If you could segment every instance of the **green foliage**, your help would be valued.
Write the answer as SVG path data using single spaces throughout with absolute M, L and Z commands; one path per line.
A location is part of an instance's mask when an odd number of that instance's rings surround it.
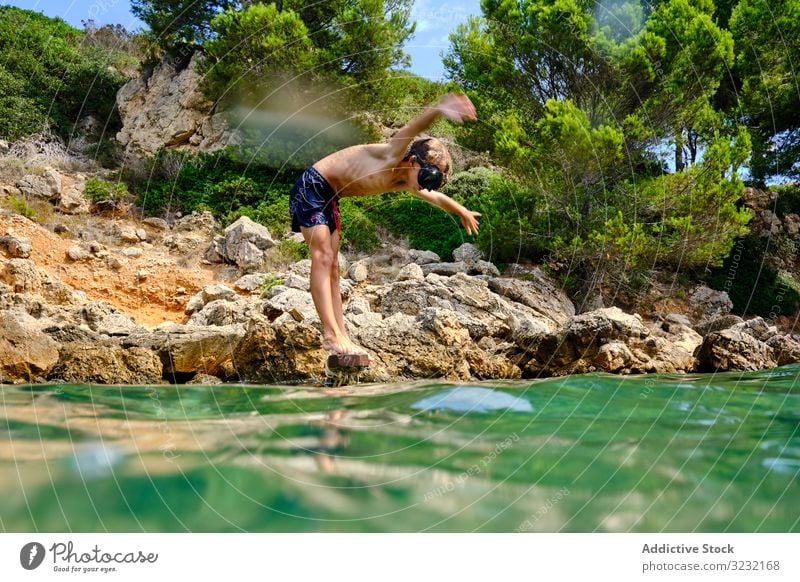
M 104 180 L 92 177 L 86 181 L 84 195 L 91 201 L 95 203 L 103 201 L 112 201 L 117 202 L 125 199 L 129 194 L 127 189 L 127 185 L 123 182 L 112 183 Z
M 740 0 L 733 10 L 730 19 L 730 29 L 736 43 L 736 61 L 730 93 L 739 98 L 735 104 L 742 108 L 736 113 L 747 120 L 754 144 L 751 171 L 754 181 L 762 185 L 770 175 L 800 176 L 800 117 L 800 96 L 797 90 L 797 64 L 800 60 L 800 4 L 797 0 Z
M 116 93 L 125 80 L 121 74 L 109 67 L 108 53 L 101 48 L 82 44 L 84 34 L 58 18 L 50 19 L 36 12 L 0 5 L 0 52 L 3 56 L 0 68 L 0 84 L 3 88 L 3 94 L 0 98 L 0 138 L 15 139 L 52 128 L 63 137 L 71 135 L 77 122 L 88 114 L 110 122 L 112 127 L 117 123 L 114 111 Z
M 777 198 L 775 212 L 780 216 L 785 216 L 792 213 L 800 215 L 800 184 L 795 183 L 771 187 L 772 190 L 777 193 Z
M 740 315 L 759 315 L 766 318 L 773 318 L 779 315 L 795 316 L 800 308 L 800 296 L 791 281 L 787 280 L 766 260 L 770 251 L 770 237 L 752 234 L 736 241 L 732 251 L 725 261 L 721 268 L 713 270 L 709 283 L 713 288 L 727 292 L 733 303 L 733 312 Z
M 36 211 L 28 205 L 27 201 L 22 198 L 17 197 L 13 195 L 8 195 L 7 201 L 14 212 L 29 219 L 34 219 L 36 215 Z
M 206 153 L 193 156 L 163 150 L 144 167 L 133 172 L 129 169 L 123 176 L 133 191 L 137 192 L 137 204 L 142 207 L 146 215 L 159 215 L 171 211 L 189 212 L 201 209 L 208 209 L 220 220 L 234 220 L 243 214 L 281 232 L 288 219 L 288 203 L 283 206 L 298 169 L 290 168 L 275 170 L 252 164 L 252 157 L 241 151 L 231 147 L 211 153 Z M 278 209 L 281 205 L 284 218 L 279 218 Z
M 256 207 L 250 206 L 242 206 L 228 214 L 224 221 L 227 223 L 232 223 L 241 216 L 246 216 L 253 220 L 265 226 L 273 235 L 278 236 L 286 232 L 290 228 L 289 203 L 289 194 L 273 196 L 275 197 L 268 201 L 259 202 Z
M 374 251 L 380 247 L 381 241 L 377 233 L 376 223 L 373 218 L 374 214 L 368 210 L 370 204 L 374 204 L 373 200 L 354 198 L 344 198 L 339 200 L 339 207 L 342 231 L 341 236 L 341 246 L 355 251 L 368 252 Z
M 278 285 L 282 285 L 285 281 L 282 277 L 272 274 L 267 274 L 262 280 L 259 286 L 260 296 L 263 298 L 267 298 L 269 290 Z
M 308 247 L 305 243 L 295 241 L 288 239 L 283 239 L 278 243 L 277 247 L 281 254 L 293 263 L 304 259 L 308 259 L 310 255 Z

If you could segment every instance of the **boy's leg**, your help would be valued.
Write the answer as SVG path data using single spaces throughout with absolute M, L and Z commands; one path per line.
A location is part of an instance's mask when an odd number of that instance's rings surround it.
M 323 327 L 323 349 L 338 354 L 346 354 L 365 353 L 348 339 L 344 326 L 338 276 L 338 233 L 335 234 L 335 244 L 327 224 L 311 227 L 302 227 L 301 231 L 310 250 L 312 263 L 311 267 L 310 286 L 312 297 Z

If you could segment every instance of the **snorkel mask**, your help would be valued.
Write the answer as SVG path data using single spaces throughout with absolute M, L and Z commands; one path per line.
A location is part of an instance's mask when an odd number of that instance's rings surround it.
M 418 185 L 423 189 L 430 191 L 440 187 L 444 181 L 444 175 L 438 167 L 425 161 L 416 150 L 411 149 L 409 153 L 415 156 L 420 165 L 417 176 Z

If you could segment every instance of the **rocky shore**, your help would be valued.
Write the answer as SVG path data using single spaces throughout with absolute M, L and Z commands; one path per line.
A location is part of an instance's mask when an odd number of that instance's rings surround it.
M 4 189 L 5 194 L 23 192 L 46 199 L 58 213 L 45 225 L 8 211 L 0 212 L 0 382 L 11 383 L 57 382 L 119 384 L 246 382 L 251 383 L 318 382 L 323 379 L 326 354 L 321 348 L 319 323 L 308 288 L 309 260 L 301 260 L 278 270 L 263 270 L 280 238 L 245 217 L 221 231 L 210 214 L 195 214 L 173 221 L 98 215 L 75 194 L 81 179 L 51 171 L 24 177 Z M 469 243 L 456 250 L 453 262 L 443 262 L 435 254 L 388 244 L 379 254 L 350 262 L 340 256 L 346 322 L 352 337 L 370 352 L 374 364 L 360 375 L 362 381 L 389 382 L 423 378 L 454 380 L 539 377 L 599 371 L 623 374 L 702 372 L 761 369 L 800 361 L 800 341 L 757 317 L 746 321 L 729 313 L 732 305 L 726 294 L 699 285 L 689 293 L 686 311 L 656 315 L 627 314 L 614 306 L 580 313 L 554 280 L 537 267 L 511 266 L 504 276 Z M 58 222 L 72 216 L 72 226 Z

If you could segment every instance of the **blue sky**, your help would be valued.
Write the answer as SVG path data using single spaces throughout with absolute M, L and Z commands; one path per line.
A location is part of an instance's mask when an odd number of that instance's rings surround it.
M 480 14 L 479 0 L 415 0 L 411 18 L 417 22 L 417 33 L 406 45 L 406 51 L 412 56 L 412 71 L 420 75 L 436 80 L 442 78 L 443 70 L 440 54 L 449 46 L 448 35 L 460 23 L 465 21 L 470 14 Z M 145 25 L 130 13 L 130 0 L 0 0 L 0 4 L 8 4 L 37 11 L 49 16 L 60 17 L 74 26 L 81 28 L 81 21 L 91 19 L 99 25 L 115 23 L 122 24 L 127 30 L 135 30 Z

